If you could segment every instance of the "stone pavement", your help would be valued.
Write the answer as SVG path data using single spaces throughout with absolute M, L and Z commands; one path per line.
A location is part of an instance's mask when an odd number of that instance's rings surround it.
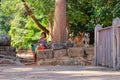
M 61 66 L 57 65 L 59 66 L 0 66 L 0 80 L 119 80 L 120 78 L 120 71 L 114 71 L 110 68 L 99 67 L 91 66 Z

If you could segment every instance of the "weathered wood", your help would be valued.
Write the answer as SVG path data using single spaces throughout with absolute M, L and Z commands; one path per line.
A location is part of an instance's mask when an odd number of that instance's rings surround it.
M 97 31 L 102 31 L 107 30 L 113 28 L 110 26 L 108 27 L 106 27 L 99 30 Z
M 11 37 L 8 35 L 0 35 L 0 46 L 10 46 L 11 44 Z
M 94 46 L 95 44 L 94 55 L 94 65 L 98 65 L 97 62 L 97 48 L 98 38 L 98 34 L 99 36 L 98 30 L 102 29 L 102 26 L 98 24 L 97 26 L 96 24 L 95 31 L 95 41 Z
M 119 65 L 120 61 L 120 50 L 118 49 L 120 49 L 119 45 L 120 47 L 119 43 L 120 44 L 119 40 L 120 42 L 119 34 L 120 36 L 119 32 L 120 22 L 120 19 L 118 18 L 117 18 L 113 20 L 112 26 L 114 30 L 113 36 L 114 35 L 115 36 L 113 40 L 114 40 L 114 55 L 113 53 L 114 59 L 114 66 L 113 64 L 114 68 L 115 69 L 119 69 L 120 67 L 120 63 Z
M 95 50 L 94 54 L 95 52 L 94 58 L 95 56 L 94 60 L 94 64 L 96 65 L 100 65 L 104 66 L 113 67 L 114 70 L 120 69 L 120 19 L 118 18 L 117 18 L 113 20 L 112 27 L 102 28 L 99 24 L 97 29 L 96 27 L 95 30 L 95 48 L 94 52 Z

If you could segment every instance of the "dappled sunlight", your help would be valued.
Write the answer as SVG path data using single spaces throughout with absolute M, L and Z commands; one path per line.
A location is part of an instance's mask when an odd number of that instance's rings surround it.
M 86 67 L 76 66 L 78 67 L 72 66 L 36 66 L 32 67 L 24 66 L 19 67 L 15 66 L 8 66 L 4 67 L 0 67 L 0 79 L 8 79 L 8 77 L 12 80 L 13 78 L 19 80 L 17 79 L 22 80 L 39 80 L 37 79 L 42 80 L 65 80 L 63 79 L 70 80 L 110 80 L 112 78 L 114 80 L 116 80 L 120 75 L 120 71 L 113 71 L 109 69 L 98 67 L 91 66 L 89 70 L 87 69 L 90 67 Z
M 30 68 L 10 68 L 12 69 L 8 68 L 10 69 L 6 69 L 2 72 L 20 72 L 31 71 L 34 69 Z
M 30 59 L 31 58 L 33 58 L 33 55 L 31 54 L 16 54 L 18 57 Z
M 85 76 L 91 76 L 91 75 L 95 75 L 95 76 L 102 76 L 102 75 L 120 75 L 120 72 L 102 72 L 102 71 L 58 71 L 53 73 L 58 73 L 58 74 L 68 74 L 69 75 L 69 74 L 78 75 L 78 74 L 82 74 L 81 76 L 84 76 L 85 73 Z M 79 76 L 80 76 L 80 75 Z
M 15 70 L 17 72 L 28 71 L 32 71 L 34 69 L 30 68 L 12 68 L 12 70 Z

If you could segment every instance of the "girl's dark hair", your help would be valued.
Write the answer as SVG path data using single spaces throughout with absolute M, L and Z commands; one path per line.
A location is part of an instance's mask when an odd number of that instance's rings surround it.
M 45 38 L 46 37 L 46 33 L 44 32 L 42 32 L 41 35 L 44 34 Z

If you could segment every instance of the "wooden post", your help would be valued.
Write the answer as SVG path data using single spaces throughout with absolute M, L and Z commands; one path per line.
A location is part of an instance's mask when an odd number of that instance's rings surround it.
M 99 23 L 98 25 L 96 25 L 95 29 L 94 33 L 95 31 L 95 42 L 94 45 L 95 45 L 94 49 L 95 47 L 94 52 L 94 65 L 98 66 L 97 57 L 97 52 L 98 40 L 99 36 L 98 38 L 99 35 L 99 32 L 98 31 L 103 28 L 102 27 Z
M 120 68 L 120 49 L 119 51 L 120 47 L 119 43 L 120 44 L 119 38 L 120 40 L 119 35 L 120 35 L 118 31 L 120 30 L 118 29 L 120 26 L 120 19 L 118 18 L 117 18 L 113 20 L 112 26 L 114 30 L 114 34 L 113 32 L 114 36 L 113 41 L 114 39 L 113 43 L 114 43 L 113 49 L 114 47 L 113 51 L 114 50 L 113 56 L 114 60 L 113 59 L 114 62 L 113 67 L 115 70 Z

